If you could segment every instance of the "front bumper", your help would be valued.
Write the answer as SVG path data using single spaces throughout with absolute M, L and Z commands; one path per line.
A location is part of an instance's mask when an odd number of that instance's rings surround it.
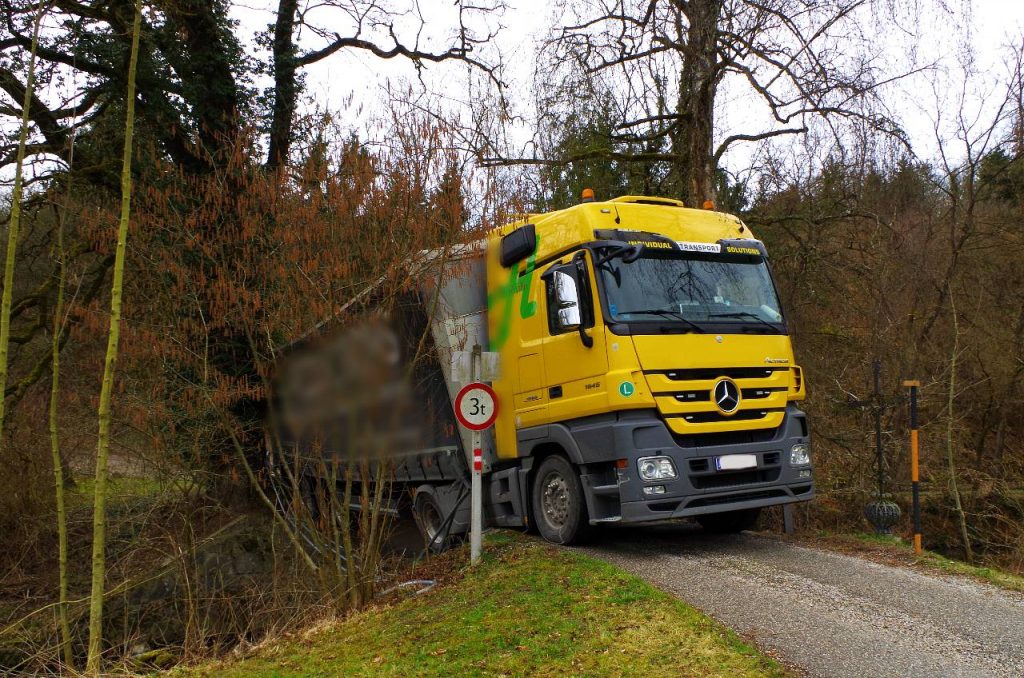
M 604 456 L 609 455 L 608 439 L 614 440 L 614 459 L 626 459 L 625 468 L 616 469 L 612 479 L 606 465 L 591 463 L 581 476 L 592 523 L 614 522 L 640 523 L 804 501 L 814 497 L 812 466 L 793 467 L 789 463 L 790 448 L 796 443 L 810 443 L 805 414 L 793 405 L 788 405 L 782 425 L 772 430 L 705 436 L 673 436 L 654 411 L 621 413 L 614 423 L 604 422 Z M 639 478 L 636 460 L 651 456 L 671 457 L 678 476 L 671 480 L 644 481 Z M 737 471 L 716 471 L 715 457 L 727 454 L 754 454 L 758 467 Z M 664 494 L 644 495 L 643 487 L 664 486 Z M 576 429 L 574 433 L 578 440 L 587 441 L 588 431 Z

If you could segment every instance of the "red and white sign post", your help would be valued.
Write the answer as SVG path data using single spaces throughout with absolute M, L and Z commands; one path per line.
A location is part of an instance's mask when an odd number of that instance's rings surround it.
M 471 562 L 475 563 L 480 559 L 482 539 L 482 474 L 483 468 L 481 432 L 493 425 L 498 413 L 498 403 L 496 395 L 492 388 L 486 384 L 474 381 L 464 386 L 456 396 L 454 406 L 456 417 L 460 424 L 471 431 L 472 458 L 471 491 Z M 479 352 L 474 352 L 474 362 L 472 372 L 474 380 L 479 372 L 478 366 Z

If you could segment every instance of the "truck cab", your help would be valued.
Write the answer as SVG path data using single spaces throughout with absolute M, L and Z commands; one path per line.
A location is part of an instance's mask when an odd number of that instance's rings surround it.
M 808 423 L 797 403 L 806 397 L 802 371 L 795 361 L 785 316 L 777 295 L 765 247 L 739 218 L 719 212 L 686 208 L 679 200 L 626 196 L 602 202 L 587 202 L 552 213 L 534 215 L 490 232 L 486 243 L 487 333 L 490 349 L 500 355 L 501 369 L 493 385 L 502 407 L 495 426 L 493 469 L 518 482 L 528 520 L 550 541 L 567 544 L 583 538 L 594 526 L 606 523 L 645 523 L 691 516 L 713 531 L 735 531 L 751 526 L 761 507 L 808 500 L 814 496 Z

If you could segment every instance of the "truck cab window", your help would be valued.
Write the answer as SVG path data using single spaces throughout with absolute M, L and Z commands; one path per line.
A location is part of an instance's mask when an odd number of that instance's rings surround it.
M 625 323 L 656 323 L 660 326 L 681 323 L 691 330 L 699 330 L 714 324 L 714 331 L 729 331 L 729 327 L 783 334 L 785 329 L 779 303 L 767 264 L 761 256 L 729 256 L 709 253 L 663 252 L 645 252 L 635 263 L 625 263 L 619 259 L 613 259 L 601 265 L 600 269 L 611 321 Z

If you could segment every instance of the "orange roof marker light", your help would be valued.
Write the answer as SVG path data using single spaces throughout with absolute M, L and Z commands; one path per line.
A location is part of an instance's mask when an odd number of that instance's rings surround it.
M 710 199 L 706 199 L 703 203 L 703 209 L 708 210 L 715 210 L 715 205 L 714 201 Z
M 595 201 L 595 194 L 593 189 L 589 188 L 583 188 L 581 195 L 581 202 L 586 203 Z

